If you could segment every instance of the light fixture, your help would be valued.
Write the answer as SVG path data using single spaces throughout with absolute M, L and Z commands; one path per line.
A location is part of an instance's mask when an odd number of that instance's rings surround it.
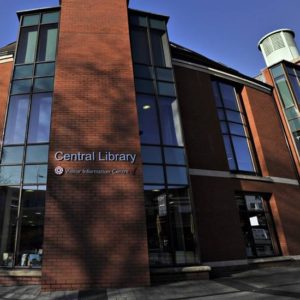
M 152 107 L 149 105 L 144 105 L 143 108 L 145 110 L 150 109 Z
M 155 189 L 151 191 L 155 192 L 159 192 L 159 190 L 157 189 Z

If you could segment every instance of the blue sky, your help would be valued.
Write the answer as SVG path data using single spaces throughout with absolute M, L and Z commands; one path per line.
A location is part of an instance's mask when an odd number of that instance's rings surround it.
M 265 65 L 261 54 L 257 48 L 257 43 L 262 36 L 271 31 L 281 28 L 290 28 L 295 31 L 297 44 L 300 48 L 300 0 L 186 0 L 130 0 L 130 7 L 170 16 L 168 28 L 170 40 L 192 49 L 217 61 L 221 62 L 250 76 L 255 76 Z M 15 12 L 20 10 L 57 5 L 59 0 L 0 0 L 0 47 L 16 39 L 18 22 Z

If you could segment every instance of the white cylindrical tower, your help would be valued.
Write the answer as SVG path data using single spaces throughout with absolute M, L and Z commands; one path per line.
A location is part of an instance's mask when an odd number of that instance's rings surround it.
M 261 38 L 258 44 L 258 48 L 262 53 L 264 57 L 266 64 L 268 67 L 278 62 L 283 60 L 292 61 L 299 58 L 299 52 L 296 44 L 294 39 L 295 33 L 290 29 L 280 29 L 267 34 Z

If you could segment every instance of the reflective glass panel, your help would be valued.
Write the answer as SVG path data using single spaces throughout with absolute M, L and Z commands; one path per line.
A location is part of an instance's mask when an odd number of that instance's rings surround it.
M 19 202 L 19 187 L 0 187 L 0 237 L 1 241 L 0 245 L 0 265 L 7 267 L 13 267 L 15 238 L 16 234 L 17 218 Z
M 37 185 L 42 184 L 46 184 L 47 180 L 47 172 L 48 166 L 46 165 L 26 165 L 25 168 L 24 177 L 24 181 L 23 179 L 24 184 L 35 184 Z
M 230 170 L 236 170 L 237 168 L 235 161 L 235 160 L 231 143 L 229 136 L 225 135 L 224 134 L 223 138 L 225 146 L 226 153 L 229 167 Z
M 153 79 L 153 68 L 150 66 L 141 65 L 135 64 L 134 67 L 134 71 L 135 77 L 139 77 L 144 78 Z
M 154 88 L 153 81 L 151 80 L 135 79 L 136 91 L 140 93 L 145 93 L 154 94 Z
M 50 23 L 58 23 L 59 19 L 59 12 L 48 12 L 50 13 L 45 13 L 42 15 L 42 19 L 41 23 L 43 24 Z
M 177 102 L 175 98 L 160 97 L 159 100 L 160 119 L 161 123 L 161 127 L 163 139 L 163 143 L 166 145 L 183 146 L 183 142 L 182 138 L 181 127 L 179 116 L 178 106 Z
M 142 157 L 143 163 L 162 163 L 161 147 L 146 146 L 142 146 Z
M 144 183 L 152 183 L 163 184 L 164 182 L 164 177 L 163 168 L 162 166 L 144 165 L 143 168 Z
M 174 81 L 172 69 L 158 68 L 156 68 L 156 75 L 158 80 L 169 81 L 173 82 Z
M 37 26 L 32 26 L 34 27 L 26 27 L 21 29 L 18 44 L 18 49 L 17 53 L 16 62 L 18 64 L 29 63 L 33 63 L 35 59 L 36 48 L 37 38 Z
M 158 86 L 158 93 L 161 95 L 174 97 L 176 96 L 175 85 L 172 83 L 161 82 L 157 82 Z
M 236 135 L 246 136 L 244 128 L 244 126 L 239 124 L 229 122 L 230 133 Z
M 28 26 L 37 25 L 39 22 L 40 16 L 38 13 L 37 15 L 33 15 L 23 16 L 23 19 L 22 26 Z
M 294 105 L 294 102 L 290 91 L 286 81 L 284 77 L 283 77 L 276 79 L 276 83 L 279 90 L 280 96 L 281 94 L 281 99 L 283 103 L 285 108 L 286 108 L 290 107 Z
M 47 163 L 48 161 L 48 156 L 49 146 L 47 145 L 33 145 L 31 146 L 27 146 L 26 155 L 26 163 Z
M 223 104 L 225 108 L 227 108 L 235 110 L 239 110 L 237 103 L 235 91 L 234 87 L 223 83 L 219 83 L 220 88 L 223 100 Z
M 147 30 L 142 28 L 138 28 L 140 29 L 132 29 L 131 32 L 131 40 L 132 40 L 131 44 L 132 50 L 133 60 L 135 63 L 150 64 L 150 58 L 149 47 L 148 43 Z
M 49 142 L 50 129 L 51 117 L 51 112 L 52 94 L 37 94 L 33 95 L 32 102 L 29 128 L 28 139 L 29 143 Z
M 300 118 L 297 118 L 289 121 L 290 127 L 292 132 L 300 130 Z
M 23 80 L 16 80 L 12 82 L 11 94 L 23 94 L 30 93 L 31 91 L 32 84 L 32 80 L 30 79 L 27 79 Z
M 0 166 L 0 185 L 18 185 L 20 184 L 21 176 L 21 166 Z
M 38 64 L 36 65 L 35 76 L 41 77 L 46 76 L 54 76 L 55 68 L 55 63 L 44 63 L 42 64 Z
M 43 245 L 44 214 L 45 202 L 45 196 L 46 190 L 45 186 L 24 186 L 22 194 L 22 207 L 20 216 L 21 224 L 20 238 L 19 249 L 16 264 L 19 266 L 33 268 L 40 268 L 42 263 Z
M 288 119 L 289 120 L 299 117 L 300 117 L 300 113 L 298 109 L 298 107 L 294 106 L 291 107 L 285 110 L 286 115 Z
M 232 136 L 232 139 L 235 153 L 239 170 L 252 172 L 256 171 L 254 169 L 247 139 L 242 137 L 240 137 Z
M 140 135 L 141 143 L 156 144 L 160 144 L 160 139 L 158 126 L 157 111 L 156 105 L 154 97 L 145 95 L 137 95 L 138 116 L 139 120 L 139 131 Z
M 166 30 L 165 21 L 161 20 L 153 19 L 151 17 L 150 22 L 150 27 L 155 29 Z
M 278 66 L 272 68 L 271 70 L 274 78 L 280 77 L 280 76 L 284 74 L 284 71 L 282 65 L 278 65 Z
M 170 227 L 168 215 L 167 202 L 167 195 L 165 190 L 161 187 L 155 186 L 154 190 L 152 186 L 144 186 L 144 194 L 146 211 L 147 233 L 148 238 L 149 258 L 150 264 L 151 266 L 168 265 L 172 265 L 172 252 L 170 232 Z
M 238 112 L 227 110 L 225 110 L 226 114 L 227 120 L 230 121 L 238 123 L 242 123 L 241 114 Z
M 6 146 L 7 147 L 3 147 L 2 153 L 1 164 L 17 164 L 22 163 L 23 157 L 24 146 L 15 146 L 17 147 Z
M 171 67 L 171 62 L 169 48 L 169 44 L 166 33 L 165 31 L 153 30 L 151 30 L 151 40 L 153 57 L 153 61 L 154 65 L 159 66 L 167 67 Z
M 27 116 L 29 105 L 29 96 L 24 95 L 20 96 L 12 96 L 10 99 L 7 120 L 5 135 L 4 144 L 20 144 L 24 143 L 27 120 Z
M 300 82 L 299 78 L 298 78 L 294 76 L 289 76 L 293 89 L 295 95 L 297 99 L 297 101 L 300 105 Z
M 133 25 L 147 27 L 147 18 L 142 16 L 132 15 L 130 17 L 130 23 Z
M 187 185 L 188 183 L 187 175 L 187 171 L 186 167 L 179 167 L 167 166 L 166 168 L 167 176 L 167 180 L 168 184 L 182 184 Z
M 184 165 L 186 164 L 185 160 L 184 149 L 182 148 L 164 147 L 164 152 L 166 165 L 167 164 Z
M 53 89 L 54 83 L 54 79 L 53 77 L 50 77 L 46 78 L 39 78 L 34 80 L 33 92 L 46 92 L 54 90 Z
M 51 61 L 55 60 L 56 55 L 57 37 L 58 30 L 57 28 L 57 24 L 50 24 L 52 25 L 47 25 L 41 26 L 40 31 L 39 38 L 38 57 L 38 61 Z
M 15 66 L 14 73 L 14 79 L 19 79 L 31 77 L 33 76 L 33 65 L 24 65 L 20 66 Z

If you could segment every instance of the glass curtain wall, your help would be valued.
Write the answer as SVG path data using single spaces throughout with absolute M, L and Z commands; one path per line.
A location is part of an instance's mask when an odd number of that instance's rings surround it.
M 227 83 L 214 80 L 212 82 L 214 95 L 216 103 L 219 120 L 224 142 L 229 168 L 231 171 L 251 173 L 258 173 L 258 168 L 254 153 L 254 149 L 249 127 L 247 121 L 240 99 L 240 97 L 235 87 Z
M 274 79 L 274 81 L 279 92 L 280 97 L 288 123 L 294 139 L 298 152 L 300 157 L 300 114 L 299 110 L 300 106 L 300 68 L 292 67 L 286 65 L 280 64 L 271 68 L 271 72 Z
M 52 97 L 54 77 L 59 15 L 59 11 L 47 11 L 23 15 L 22 17 L 14 69 L 12 77 L 8 109 L 2 149 L 1 148 L 0 181 L 0 265 L 8 267 L 40 268 L 42 263 L 45 196 L 47 179 L 49 139 L 50 131 Z
M 130 20 L 131 43 L 134 69 L 137 106 L 139 122 L 139 131 L 142 148 L 145 202 L 146 210 L 150 266 L 155 266 L 188 264 L 193 264 L 197 262 L 195 251 L 195 235 L 189 191 L 189 186 L 186 161 L 181 129 L 175 86 L 165 20 L 156 18 L 151 16 L 137 15 L 131 12 Z

